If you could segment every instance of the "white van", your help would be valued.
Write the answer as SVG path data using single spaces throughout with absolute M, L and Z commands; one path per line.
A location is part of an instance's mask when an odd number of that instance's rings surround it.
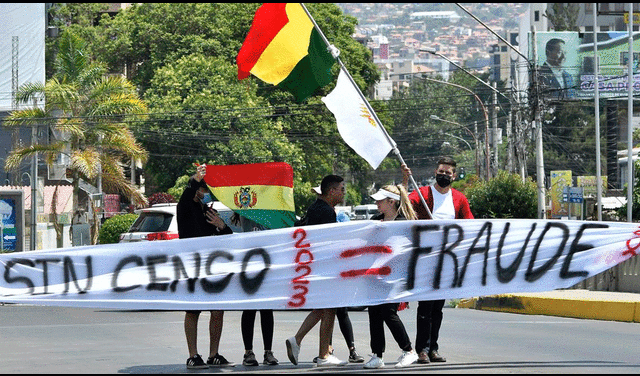
M 360 220 L 369 219 L 373 216 L 379 213 L 378 209 L 376 204 L 369 204 L 365 205 L 361 205 L 355 206 L 354 212 L 355 216 L 354 220 Z

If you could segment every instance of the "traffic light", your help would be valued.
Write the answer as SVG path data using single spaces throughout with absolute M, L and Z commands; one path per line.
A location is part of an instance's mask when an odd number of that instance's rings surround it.
M 465 172 L 464 168 L 460 168 L 460 170 L 458 174 L 458 178 L 461 180 L 465 178 Z

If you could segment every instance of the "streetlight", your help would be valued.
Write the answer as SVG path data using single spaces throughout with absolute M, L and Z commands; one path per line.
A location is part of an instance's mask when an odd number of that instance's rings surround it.
M 490 180 L 490 156 L 488 135 L 489 131 L 489 120 L 487 110 L 482 101 L 475 93 L 466 87 L 445 81 L 437 80 L 433 79 L 423 76 L 422 78 L 429 81 L 440 83 L 448 85 L 453 86 L 466 91 L 473 95 L 478 102 L 483 111 L 484 116 L 485 120 L 485 150 L 486 176 L 486 180 Z
M 472 137 L 474 141 L 475 145 L 475 164 L 476 174 L 480 177 L 480 172 L 478 158 L 478 151 L 479 143 L 477 138 L 475 134 L 467 127 L 456 122 L 451 121 L 447 120 L 441 118 L 436 115 L 432 115 L 429 117 L 433 120 L 435 120 L 453 124 L 458 126 L 466 130 Z M 465 142 L 471 150 L 471 147 L 467 141 L 459 137 L 446 133 L 445 134 L 461 140 Z
M 534 58 L 532 62 L 516 48 L 509 43 L 502 37 L 488 26 L 481 21 L 459 3 L 454 3 L 460 8 L 497 37 L 519 55 L 527 62 L 529 67 L 533 72 L 533 92 L 535 101 L 532 105 L 532 109 L 534 114 L 534 121 L 537 127 L 536 154 L 537 183 L 538 191 L 538 212 L 541 219 L 546 219 L 545 187 L 544 178 L 545 178 L 542 139 L 542 125 L 540 119 L 540 102 L 538 86 L 538 76 L 536 60 L 536 46 L 534 42 L 533 47 L 533 54 Z M 630 40 L 629 45 L 631 51 L 632 49 L 632 25 L 630 22 L 629 27 Z M 531 25 L 531 30 L 535 41 L 535 25 Z M 629 111 L 629 129 L 631 129 L 631 116 L 632 111 Z M 631 84 L 629 84 L 629 96 L 631 99 Z M 630 5 L 629 15 L 631 15 L 632 10 Z M 631 209 L 630 203 L 627 210 Z M 594 20 L 594 22 L 594 32 L 596 29 Z M 631 154 L 631 146 L 628 153 Z M 631 72 L 628 77 L 632 77 Z M 598 166 L 601 162 L 597 161 Z M 629 56 L 633 56 L 630 52 Z M 599 122 L 598 118 L 595 122 Z M 594 41 L 597 41 L 594 36 Z

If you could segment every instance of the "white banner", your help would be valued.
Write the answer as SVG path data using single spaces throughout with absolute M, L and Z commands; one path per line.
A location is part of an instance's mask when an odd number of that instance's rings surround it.
M 288 309 L 376 305 L 380 303 L 473 297 L 504 293 L 546 291 L 569 287 L 588 277 L 609 269 L 635 255 L 640 244 L 639 224 L 611 222 L 524 220 L 476 220 L 368 221 L 368 220 L 199 238 L 80 247 L 56 250 L 0 254 L 0 302 L 120 309 L 200 310 Z

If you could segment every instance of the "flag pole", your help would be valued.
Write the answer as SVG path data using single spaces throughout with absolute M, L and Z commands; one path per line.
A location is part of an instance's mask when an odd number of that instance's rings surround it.
M 392 147 L 392 152 L 397 156 L 402 166 L 406 164 L 400 153 L 394 140 L 389 135 L 366 98 L 352 77 L 339 57 L 339 50 L 330 43 L 304 4 L 305 3 L 300 3 L 303 9 L 311 21 L 328 48 L 334 58 L 338 61 L 341 70 L 345 73 L 349 80 L 356 90 L 360 97 L 363 101 L 376 122 L 382 130 L 387 140 Z M 417 192 L 423 205 L 431 218 L 434 218 L 412 174 L 410 174 L 409 177 Z

